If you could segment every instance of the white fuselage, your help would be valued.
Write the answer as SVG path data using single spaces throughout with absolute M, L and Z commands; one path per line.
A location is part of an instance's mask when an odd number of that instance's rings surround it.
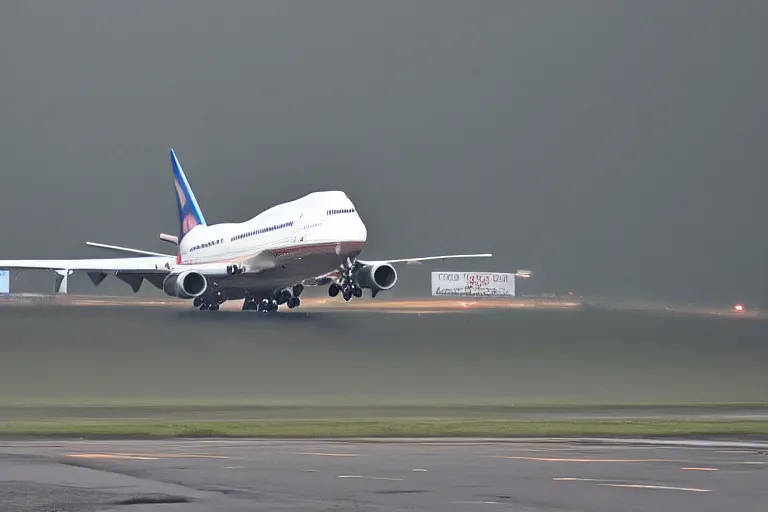
M 304 279 L 310 279 L 335 270 L 347 257 L 359 255 L 367 238 L 367 230 L 354 205 L 343 191 L 314 192 L 293 201 L 277 205 L 242 223 L 227 223 L 195 227 L 180 241 L 177 269 L 182 270 L 185 265 L 222 264 L 268 254 L 279 263 L 275 268 L 252 275 L 245 274 L 224 277 L 216 281 L 217 288 L 225 290 L 234 298 L 253 288 L 266 289 L 281 286 L 289 286 Z

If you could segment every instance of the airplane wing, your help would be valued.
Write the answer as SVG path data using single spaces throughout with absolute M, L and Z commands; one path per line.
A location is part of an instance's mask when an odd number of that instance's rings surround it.
M 374 261 L 357 259 L 358 264 L 367 265 L 381 263 L 397 264 L 401 263 L 410 264 L 420 264 L 425 261 L 429 261 L 440 260 L 441 262 L 448 259 L 484 258 L 491 257 L 493 255 L 489 253 L 484 253 L 480 254 L 472 254 L 450 255 L 437 256 L 421 257 L 400 259 L 378 260 Z
M 12 260 L 0 260 L 0 268 L 7 269 L 68 270 L 112 273 L 116 271 L 139 273 L 152 273 L 156 272 L 167 273 L 175 263 L 175 258 L 171 256 L 156 257 L 108 258 L 86 259 L 49 259 L 27 260 L 22 259 Z
M 448 255 L 410 258 L 399 259 L 377 260 L 363 260 L 357 259 L 355 262 L 356 265 L 372 265 L 384 263 L 395 264 L 405 263 L 406 264 L 420 264 L 425 261 L 433 261 L 437 260 L 442 261 L 448 259 L 483 258 L 492 257 L 491 253 L 483 253 L 479 254 Z M 309 279 L 302 281 L 305 286 L 323 286 L 330 283 L 340 276 L 342 270 L 338 269 L 331 272 Z
M 157 288 L 162 289 L 162 283 L 165 277 L 175 263 L 175 257 L 166 256 L 162 257 L 107 258 L 91 259 L 78 259 L 0 260 L 0 268 L 7 269 L 31 269 L 55 271 L 58 275 L 56 281 L 56 288 L 61 291 L 66 289 L 66 277 L 76 271 L 86 271 L 94 285 L 98 285 L 110 274 L 115 276 L 120 280 L 130 285 L 135 294 L 145 279 Z

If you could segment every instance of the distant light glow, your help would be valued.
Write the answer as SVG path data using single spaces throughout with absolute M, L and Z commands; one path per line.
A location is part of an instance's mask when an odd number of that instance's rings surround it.
M 744 307 L 742 304 L 737 304 L 734 306 L 734 310 L 737 311 L 743 311 Z

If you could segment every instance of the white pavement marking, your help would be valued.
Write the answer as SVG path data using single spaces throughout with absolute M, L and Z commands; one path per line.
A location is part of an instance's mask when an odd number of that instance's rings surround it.
M 331 453 L 309 452 L 292 452 L 292 454 L 297 455 L 310 455 L 317 456 L 340 457 L 356 457 L 360 454 L 344 453 Z
M 619 482 L 620 480 L 609 479 L 589 478 L 567 477 L 556 477 L 552 479 L 555 481 L 576 481 L 599 482 Z
M 134 455 L 108 454 L 71 454 L 68 456 L 72 458 L 95 459 L 122 460 L 159 460 L 159 457 L 142 456 Z
M 569 462 L 592 463 L 647 463 L 670 462 L 687 462 L 667 459 L 599 459 L 577 458 L 558 458 L 536 457 L 510 456 L 489 456 L 495 458 L 550 462 Z
M 672 490 L 694 492 L 712 492 L 708 489 L 689 488 L 666 486 L 645 485 L 635 484 L 614 484 L 602 483 L 597 485 L 601 486 L 616 487 L 626 488 L 649 489 L 668 490 Z
M 392 481 L 402 481 L 402 478 L 394 478 L 378 477 L 374 477 L 355 475 L 339 475 L 338 478 L 361 479 L 381 480 Z

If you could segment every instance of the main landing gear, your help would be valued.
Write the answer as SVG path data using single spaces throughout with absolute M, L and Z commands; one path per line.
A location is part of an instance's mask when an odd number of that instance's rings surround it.
M 263 313 L 276 312 L 279 310 L 279 302 L 275 299 L 269 299 L 265 298 L 260 300 L 253 298 L 249 298 L 244 301 L 243 310 L 256 310 Z M 289 309 L 293 309 L 299 306 L 301 302 L 298 297 L 291 297 L 285 303 Z
M 194 299 L 192 304 L 200 310 L 207 310 L 216 311 L 220 309 L 220 305 L 224 303 L 227 299 L 223 292 L 219 291 L 212 292 L 206 293 L 201 296 Z
M 301 303 L 299 296 L 303 290 L 303 285 L 298 284 L 292 288 L 287 288 L 279 291 L 272 297 L 259 299 L 253 296 L 247 295 L 243 304 L 243 310 L 256 310 L 265 313 L 278 311 L 280 305 L 285 304 L 289 309 L 293 309 L 299 307 Z
M 332 283 L 329 287 L 328 292 L 330 297 L 336 297 L 340 292 L 345 301 L 350 301 L 352 297 L 361 298 L 363 294 L 362 288 L 356 283 L 354 271 L 356 264 L 351 258 L 347 258 L 347 261 L 342 265 L 341 272 L 338 282 Z
M 341 285 L 336 283 L 332 283 L 328 288 L 328 292 L 330 297 L 336 297 L 341 293 L 344 300 L 349 302 L 353 296 L 357 298 L 361 298 L 363 294 L 362 289 L 358 286 L 354 284 L 350 285 Z

